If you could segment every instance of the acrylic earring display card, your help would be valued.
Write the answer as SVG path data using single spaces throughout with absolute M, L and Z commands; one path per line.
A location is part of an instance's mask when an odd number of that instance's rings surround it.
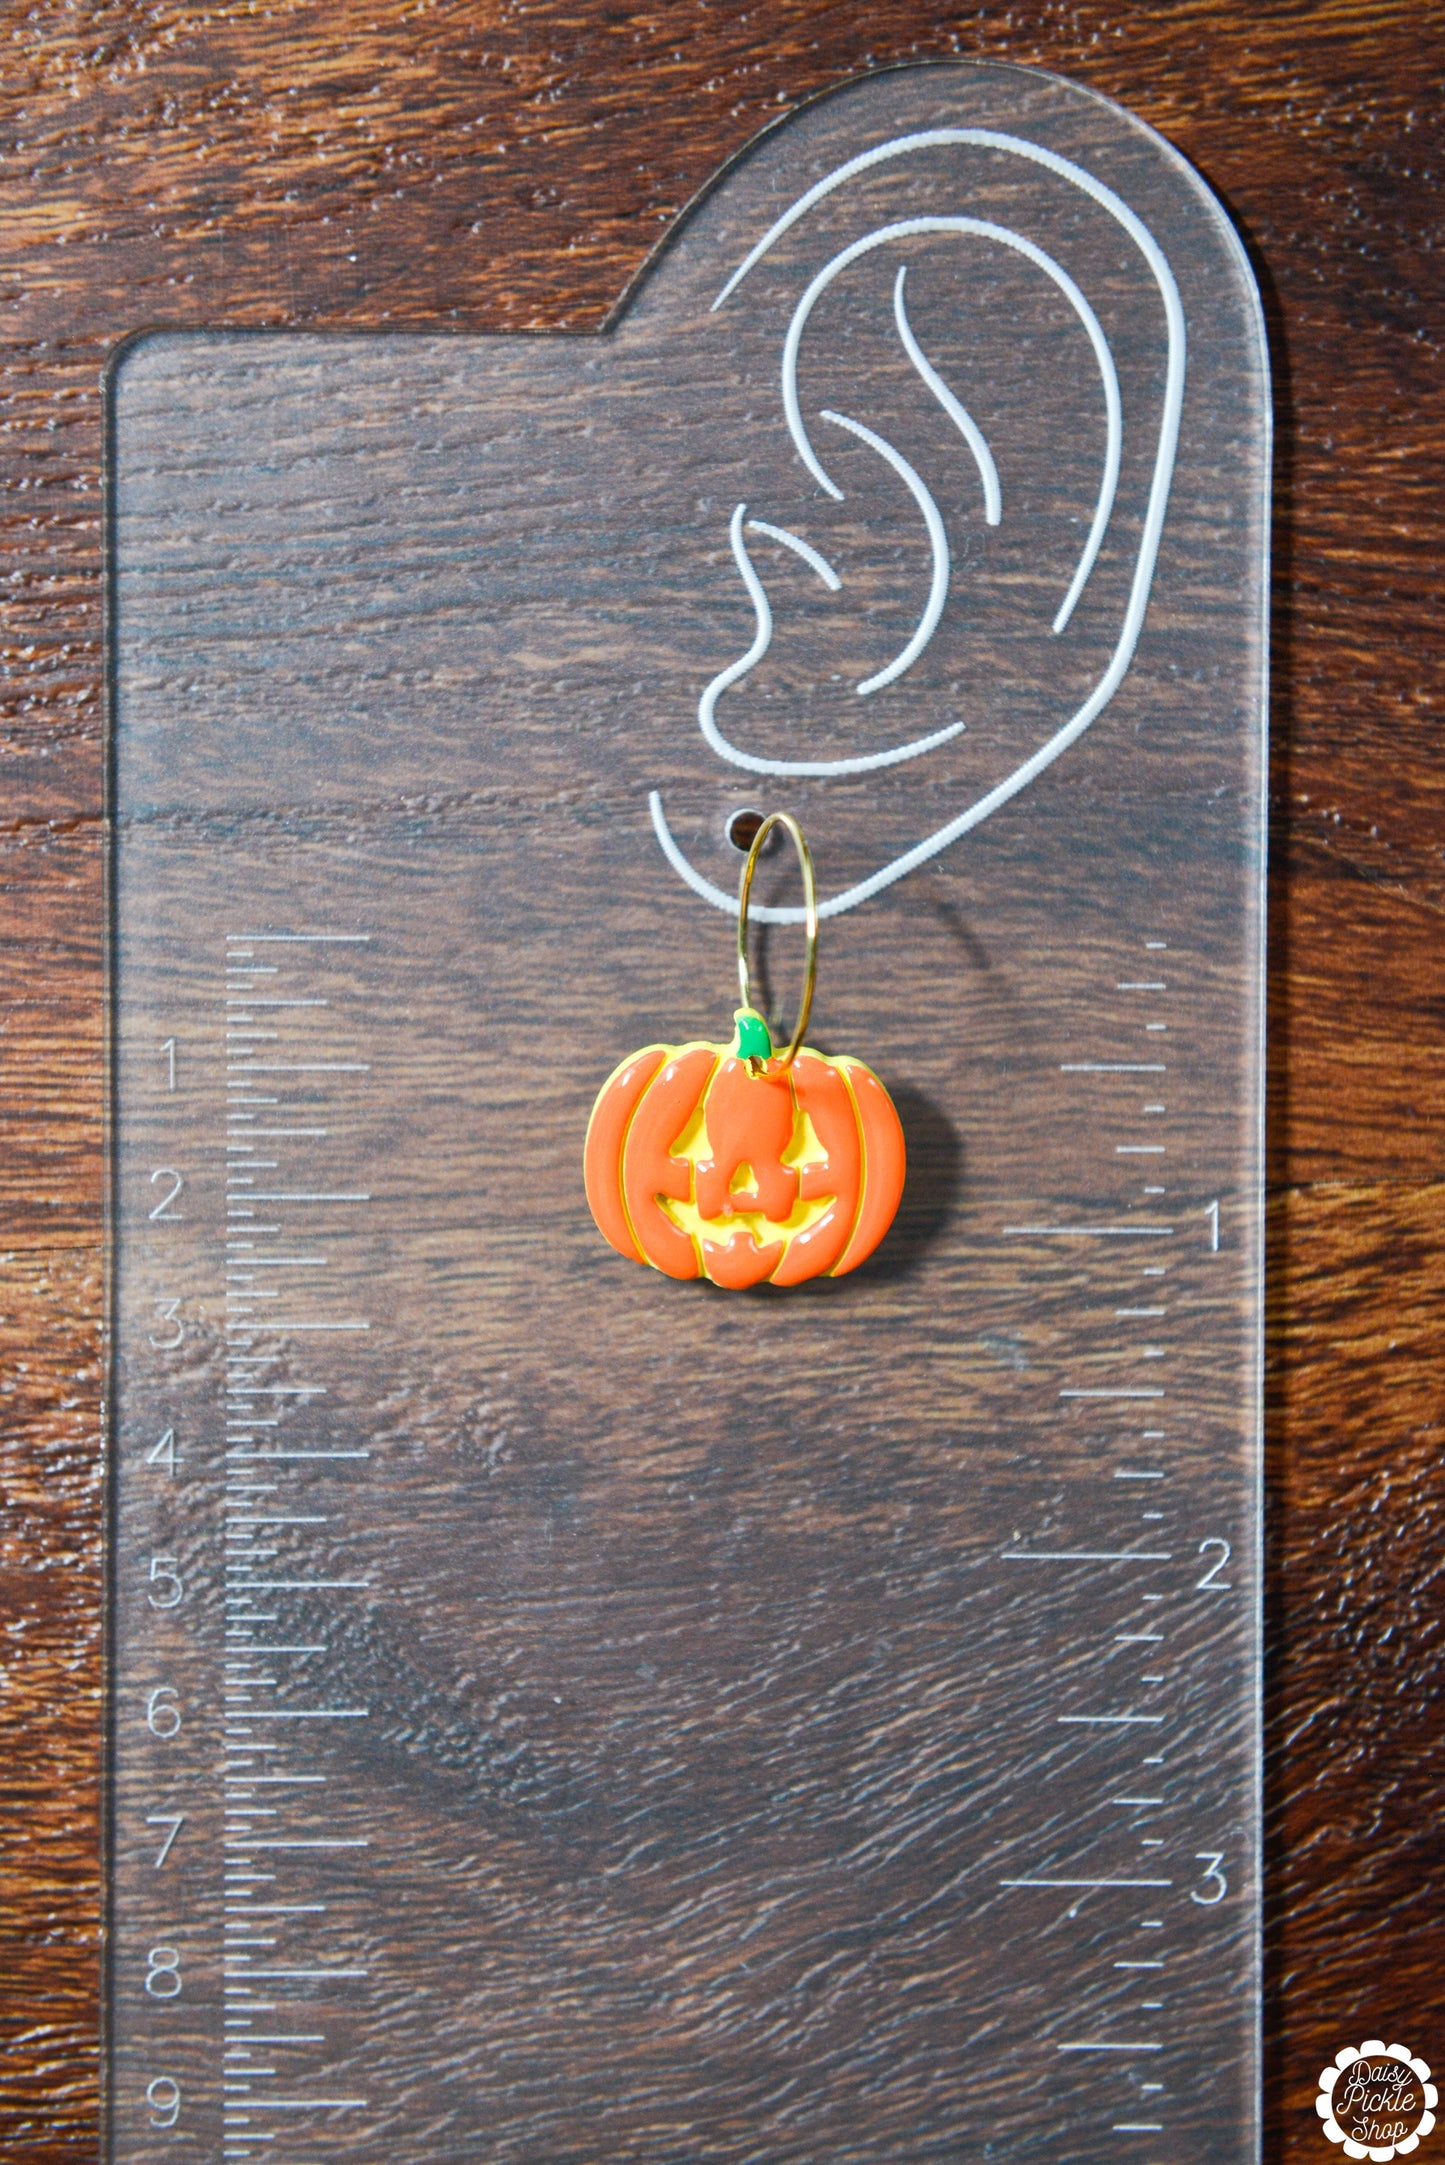
M 112 375 L 114 1267 L 110 2145 L 117 2160 L 559 2160 L 1248 2159 L 1255 2149 L 1261 1022 L 1268 394 L 1259 312 L 1240 246 L 1205 186 L 1153 133 L 1082 89 L 1011 67 L 954 66 L 868 77 L 792 116 L 719 177 L 600 337 L 165 335 L 133 344 Z M 862 1053 L 900 1110 L 910 1170 L 893 1230 L 846 1278 L 735 1291 L 638 1269 L 599 1237 L 583 1193 L 582 1142 L 597 1087 L 633 1046 L 724 1037 L 733 1000 L 736 811 L 794 811 L 813 846 L 824 918 L 812 1044 Z M 754 983 L 787 1034 L 802 953 L 795 866 L 782 850 L 759 865 Z

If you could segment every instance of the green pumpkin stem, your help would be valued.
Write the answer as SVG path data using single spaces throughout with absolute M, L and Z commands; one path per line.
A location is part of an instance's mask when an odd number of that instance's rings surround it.
M 772 1056 L 773 1046 L 768 1024 L 763 1016 L 752 1008 L 743 1007 L 734 1012 L 735 1036 L 732 1052 L 734 1058 L 767 1060 Z

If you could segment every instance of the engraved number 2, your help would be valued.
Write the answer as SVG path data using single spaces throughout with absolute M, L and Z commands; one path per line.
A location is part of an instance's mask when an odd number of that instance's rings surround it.
M 184 1184 L 183 1178 L 173 1167 L 162 1167 L 154 1170 L 150 1176 L 151 1186 L 168 1181 L 170 1186 L 159 1202 L 148 1211 L 148 1221 L 153 1222 L 179 1222 L 182 1213 L 170 1207 L 182 1191 Z
M 1232 1591 L 1232 1582 L 1223 1582 L 1218 1575 L 1230 1559 L 1232 1553 L 1231 1544 L 1221 1537 L 1211 1537 L 1199 1543 L 1199 1555 L 1205 1555 L 1212 1549 L 1220 1552 L 1217 1559 L 1196 1584 L 1195 1590 Z

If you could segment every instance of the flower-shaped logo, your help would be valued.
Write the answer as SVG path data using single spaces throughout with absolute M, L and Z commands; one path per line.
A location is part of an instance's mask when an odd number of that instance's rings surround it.
M 1341 2048 L 1334 2063 L 1322 2070 L 1315 2107 L 1330 2143 L 1341 2144 L 1346 2157 L 1384 2161 L 1412 2153 L 1436 2125 L 1437 2089 L 1430 2083 L 1430 2067 L 1401 2045 L 1370 2038 L 1359 2046 Z

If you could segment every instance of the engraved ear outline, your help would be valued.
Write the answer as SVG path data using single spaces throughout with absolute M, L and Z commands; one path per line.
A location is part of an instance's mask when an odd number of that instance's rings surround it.
M 824 777 L 866 772 L 915 758 L 962 732 L 966 725 L 960 721 L 888 751 L 830 760 L 807 761 L 783 760 L 746 753 L 723 736 L 715 719 L 716 702 L 723 692 L 750 673 L 769 650 L 773 629 L 772 609 L 743 539 L 746 503 L 736 505 L 728 528 L 734 558 L 755 609 L 756 629 L 752 646 L 710 680 L 699 701 L 698 720 L 703 739 L 720 758 L 747 771 L 768 774 Z M 943 605 L 937 570 L 933 581 L 938 612 L 925 625 L 931 635 Z M 839 415 L 840 424 L 867 437 L 876 449 L 883 441 Z M 944 538 L 943 585 L 947 579 L 947 546 Z M 890 447 L 882 455 L 906 465 Z M 942 523 L 934 506 L 932 517 L 942 537 Z M 781 530 L 763 526 L 763 531 L 781 535 Z M 925 487 L 915 474 L 919 490 Z
M 1183 307 L 1171 265 L 1146 225 L 1118 194 L 1077 163 L 1026 138 L 987 128 L 936 128 L 891 139 L 846 162 L 801 195 L 756 244 L 724 285 L 711 307 L 718 310 L 760 259 L 816 204 L 857 175 L 887 161 L 928 148 L 959 144 L 996 150 L 1040 165 L 1091 197 L 1116 221 L 1143 256 L 1162 298 L 1167 332 L 1167 364 L 1158 443 L 1139 549 L 1119 639 L 1104 675 L 1079 710 L 1010 775 L 954 818 L 870 876 L 820 904 L 819 916 L 835 916 L 860 905 L 932 858 L 1019 793 L 1069 748 L 1107 707 L 1132 664 L 1152 587 L 1177 452 L 1186 369 L 1186 330 Z M 666 859 L 684 882 L 713 906 L 735 917 L 737 897 L 717 887 L 689 863 L 669 830 L 659 791 L 649 793 L 649 808 L 655 835 Z M 800 923 L 799 907 L 755 907 L 760 922 Z
M 908 265 L 899 266 L 894 287 L 894 313 L 901 344 L 918 374 L 963 436 L 975 460 L 984 494 L 986 524 L 997 527 L 1002 521 L 1002 494 L 997 468 L 990 447 L 974 419 L 928 359 L 914 334 L 906 307 L 905 292 Z
M 749 530 L 764 535 L 790 550 L 811 567 L 829 590 L 834 593 L 841 590 L 842 580 L 832 565 L 818 550 L 791 531 L 755 518 L 747 518 L 746 523 Z
M 854 688 L 859 695 L 866 696 L 902 676 L 925 649 L 943 615 L 951 569 L 951 560 L 945 527 L 933 495 L 910 462 L 880 434 L 845 414 L 822 408 L 820 418 L 839 427 L 866 443 L 902 480 L 917 504 L 928 534 L 932 564 L 929 596 L 917 627 L 897 657 Z
M 1117 374 L 1109 344 L 1091 304 L 1061 264 L 1025 235 L 991 221 L 960 214 L 938 214 L 897 221 L 875 229 L 835 254 L 811 281 L 795 309 L 786 335 L 782 361 L 782 394 L 786 418 L 797 452 L 820 487 L 840 502 L 844 494 L 828 476 L 817 457 L 803 422 L 797 383 L 798 361 L 802 337 L 814 307 L 833 280 L 856 260 L 896 241 L 933 233 L 957 234 L 995 243 L 1017 253 L 1044 273 L 1068 302 L 1086 331 L 1098 365 L 1106 404 L 1107 427 L 1105 463 L 1093 518 L 1075 574 L 1052 627 L 1057 634 L 1065 628 L 1095 564 L 1112 511 L 1122 457 L 1122 406 Z M 924 380 L 938 397 L 941 381 L 925 362 Z M 906 337 L 902 340 L 916 368 L 918 361 Z M 899 289 L 895 283 L 895 317 L 898 309 Z
M 817 459 L 802 419 L 797 386 L 800 342 L 816 303 L 838 275 L 860 257 L 897 240 L 930 233 L 962 234 L 1004 244 L 1043 271 L 1069 302 L 1089 338 L 1099 368 L 1106 409 L 1106 451 L 1094 514 L 1072 581 L 1050 628 L 1056 636 L 1064 630 L 1096 563 L 1113 509 L 1122 459 L 1122 401 L 1112 353 L 1097 316 L 1075 282 L 1058 262 L 1025 236 L 986 220 L 954 215 L 920 217 L 879 227 L 834 255 L 810 283 L 792 315 L 781 361 L 784 410 L 796 449 L 818 483 L 837 501 L 845 497 Z M 873 771 L 915 758 L 962 731 L 962 723 L 884 751 L 816 761 L 777 759 L 743 752 L 722 735 L 716 723 L 716 705 L 723 692 L 746 677 L 768 651 L 773 627 L 771 611 L 741 539 L 740 516 L 735 512 L 731 535 L 734 557 L 756 607 L 757 635 L 748 651 L 713 677 L 698 701 L 701 734 L 719 756 L 749 771 L 782 775 L 835 776 Z M 854 688 L 864 697 L 903 676 L 927 647 L 944 613 L 951 568 L 947 535 L 936 502 L 920 475 L 893 444 L 855 419 L 825 408 L 819 417 L 867 443 L 902 480 L 917 504 L 928 534 L 932 565 L 929 595 L 915 631 L 895 658 Z M 1001 518 L 1001 493 L 995 461 L 980 430 L 921 351 L 908 319 L 904 297 L 906 264 L 894 280 L 894 313 L 901 344 L 922 380 L 961 431 L 974 456 L 984 491 L 986 523 L 997 525 Z

